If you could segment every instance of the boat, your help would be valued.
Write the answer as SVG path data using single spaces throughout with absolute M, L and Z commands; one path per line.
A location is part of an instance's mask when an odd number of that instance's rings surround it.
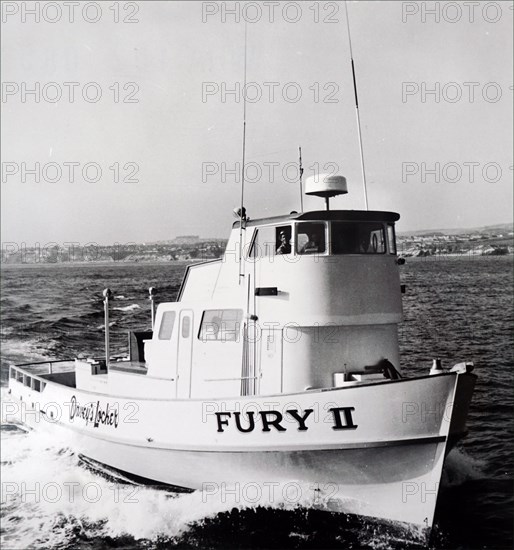
M 348 193 L 346 177 L 336 174 L 316 174 L 305 181 L 305 193 L 325 200 L 325 209 L 303 211 L 301 147 L 299 161 L 300 211 L 269 218 L 249 219 L 244 204 L 246 100 L 243 96 L 243 151 L 241 202 L 222 258 L 188 265 L 176 301 L 160 303 L 154 311 L 155 292 L 150 288 L 152 330 L 129 332 L 129 357 L 116 359 L 110 354 L 109 323 L 110 289 L 104 289 L 105 331 L 105 357 L 75 358 L 10 366 L 9 387 L 12 403 L 3 412 L 30 427 L 60 432 L 85 462 L 137 482 L 203 493 L 205 498 L 232 498 L 235 504 L 273 502 L 279 493 L 285 502 L 307 503 L 324 510 L 371 517 L 417 529 L 422 536 L 430 536 L 445 457 L 466 432 L 466 421 L 476 379 L 471 362 L 459 362 L 444 370 L 435 350 L 432 366 L 424 375 L 415 375 L 400 362 L 398 326 L 403 320 L 400 269 L 405 260 L 397 255 L 395 228 L 399 213 L 369 210 L 356 82 L 348 16 L 346 12 L 364 193 L 364 210 L 330 210 L 330 199 Z M 246 86 L 246 28 L 244 78 Z
M 152 290 L 152 330 L 129 333 L 130 356 L 115 360 L 109 352 L 109 289 L 104 290 L 106 356 L 10 366 L 9 391 L 18 418 L 29 427 L 64 432 L 71 448 L 93 464 L 103 465 L 134 480 L 184 490 L 202 490 L 207 497 L 224 489 L 227 495 L 251 486 L 258 491 L 314 489 L 317 504 L 325 509 L 414 526 L 426 534 L 432 527 L 443 466 L 448 453 L 466 432 L 466 420 L 476 378 L 471 362 L 459 362 L 445 370 L 437 356 L 423 375 L 413 375 L 400 360 L 397 325 L 402 321 L 401 263 L 394 238 L 398 213 L 372 210 L 330 210 L 330 198 L 347 193 L 347 180 L 338 174 L 308 177 L 304 192 L 325 199 L 325 208 L 251 220 L 240 208 L 222 258 L 188 265 L 176 302 L 159 303 L 154 311 Z

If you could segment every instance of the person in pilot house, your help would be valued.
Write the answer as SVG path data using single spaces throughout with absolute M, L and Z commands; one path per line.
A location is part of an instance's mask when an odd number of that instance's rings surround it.
M 285 231 L 281 230 L 279 234 L 277 250 L 276 248 L 276 254 L 289 254 L 291 251 L 291 246 L 288 238 Z
M 317 232 L 313 232 L 309 237 L 308 242 L 301 248 L 300 253 L 302 254 L 306 254 L 319 252 L 323 251 L 320 245 L 320 240 L 321 242 L 320 236 Z

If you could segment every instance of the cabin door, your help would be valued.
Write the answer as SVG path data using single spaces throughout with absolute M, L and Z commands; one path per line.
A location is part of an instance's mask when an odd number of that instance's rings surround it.
M 282 392 L 283 379 L 282 372 L 282 331 L 271 328 L 262 329 L 261 339 L 260 368 L 260 376 L 259 395 L 274 394 Z
M 177 382 L 176 386 L 177 390 L 176 398 L 189 398 L 191 393 L 191 377 L 192 355 L 193 333 L 193 310 L 182 310 L 180 313 L 180 319 L 178 339 L 177 374 Z

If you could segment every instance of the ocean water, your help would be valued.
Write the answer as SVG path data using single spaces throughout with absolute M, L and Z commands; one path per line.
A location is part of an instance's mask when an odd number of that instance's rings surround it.
M 38 432 L 26 432 L 13 423 L 1 425 L 2 500 L 1 525 L 2 547 L 7 549 L 44 548 L 66 549 L 141 548 L 420 548 L 412 533 L 374 520 L 319 511 L 307 497 L 299 504 L 278 496 L 255 507 L 222 497 L 205 499 L 201 493 L 172 493 L 155 488 L 134 486 L 110 473 L 90 469 L 56 436 Z M 513 257 L 490 258 L 409 260 L 402 269 L 402 282 L 408 286 L 404 299 L 405 322 L 400 329 L 403 374 L 426 374 L 434 357 L 440 357 L 447 368 L 460 361 L 473 361 L 478 379 L 468 421 L 469 435 L 449 454 L 444 471 L 433 536 L 428 546 L 435 549 L 513 548 L 513 446 L 514 436 Z M 150 322 L 148 286 L 158 288 L 157 301 L 171 300 L 176 296 L 184 271 L 184 264 L 78 264 L 10 266 L 2 268 L 1 319 L 1 396 L 5 399 L 9 364 L 55 358 L 68 358 L 80 354 L 103 355 L 103 318 L 102 289 L 110 287 L 115 297 L 111 312 L 111 339 L 115 354 L 127 353 L 127 329 L 148 329 Z

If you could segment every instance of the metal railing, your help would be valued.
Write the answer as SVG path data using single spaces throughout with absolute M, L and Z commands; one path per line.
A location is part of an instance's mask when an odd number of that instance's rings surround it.
M 16 369 L 14 370 L 23 369 L 28 369 L 36 367 L 41 367 L 48 364 L 48 374 L 53 374 L 53 364 L 60 364 L 68 362 L 74 364 L 75 359 L 63 359 L 61 360 L 50 360 L 25 363 L 20 364 L 10 365 L 10 369 Z

